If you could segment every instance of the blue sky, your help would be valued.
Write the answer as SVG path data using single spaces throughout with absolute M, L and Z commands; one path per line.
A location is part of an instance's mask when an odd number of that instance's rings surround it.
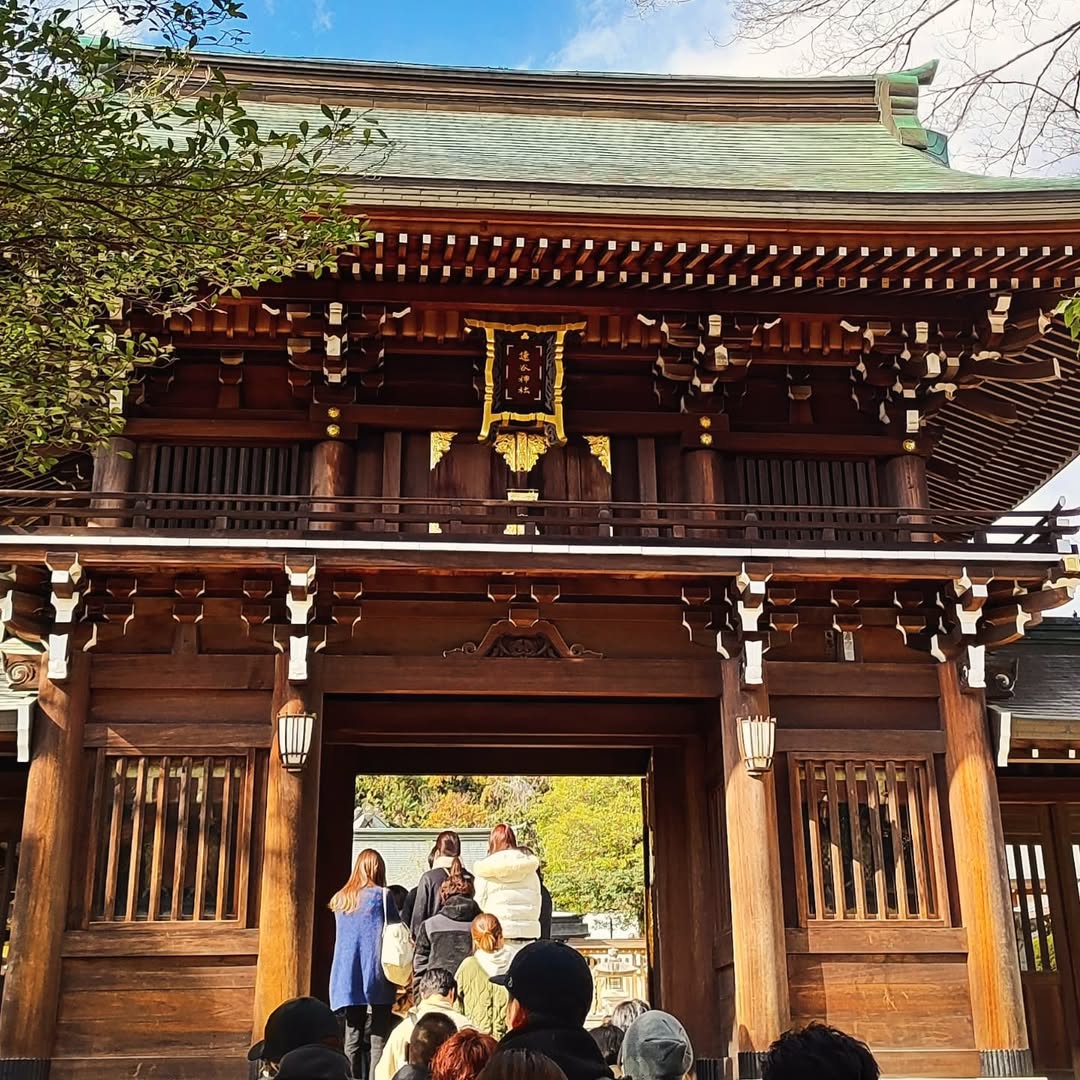
M 393 0 L 375 3 L 370 0 L 246 0 L 251 49 L 276 54 L 507 67 L 543 67 L 553 61 L 577 20 L 577 0 Z
M 643 70 L 665 72 L 755 74 L 765 64 L 760 56 L 748 57 L 746 48 L 718 49 L 711 35 L 722 35 L 727 25 L 726 0 L 672 0 L 645 18 L 636 16 L 630 0 L 246 0 L 248 49 L 268 54 L 399 61 L 403 62 L 541 69 L 562 68 Z

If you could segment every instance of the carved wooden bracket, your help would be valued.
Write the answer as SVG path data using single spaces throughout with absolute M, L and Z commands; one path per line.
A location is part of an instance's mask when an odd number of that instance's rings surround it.
M 306 682 L 309 676 L 308 659 L 313 647 L 308 625 L 314 617 L 316 590 L 317 592 L 315 556 L 299 555 L 286 556 L 285 565 L 287 581 L 286 604 L 289 620 L 289 633 L 283 640 L 275 633 L 275 645 L 288 654 L 288 678 L 290 682 Z M 325 633 L 314 645 L 314 651 L 325 647 Z
M 47 673 L 50 679 L 60 682 L 68 678 L 69 670 L 70 632 L 83 596 L 79 586 L 84 573 L 76 552 L 48 552 L 45 561 L 50 573 L 51 602 L 54 613 L 53 629 L 48 638 L 48 660 Z

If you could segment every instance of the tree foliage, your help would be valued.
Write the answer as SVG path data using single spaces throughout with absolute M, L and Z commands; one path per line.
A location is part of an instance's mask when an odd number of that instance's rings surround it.
M 640 780 L 633 777 L 554 777 L 547 792 L 540 798 L 536 815 L 536 827 L 544 865 L 544 878 L 557 908 L 577 912 L 601 912 L 627 915 L 640 920 L 643 913 L 644 889 L 643 834 Z
M 547 789 L 548 781 L 543 777 L 501 776 L 413 776 L 363 775 L 356 778 L 357 805 L 375 810 L 391 826 L 435 829 L 452 828 L 490 827 L 504 821 L 515 825 L 522 843 L 535 843 L 535 808 L 537 798 Z
M 90 39 L 71 12 L 40 0 L 0 0 L 0 376 L 0 421 L 5 442 L 19 448 L 24 470 L 43 471 L 68 450 L 96 447 L 123 426 L 120 405 L 134 366 L 156 362 L 165 349 L 153 334 L 130 332 L 123 317 L 134 310 L 162 316 L 212 304 L 221 296 L 282 278 L 301 266 L 317 274 L 332 264 L 341 246 L 364 241 L 363 222 L 344 211 L 339 173 L 359 171 L 359 158 L 382 136 L 341 108 L 323 107 L 323 123 L 288 132 L 264 131 L 245 111 L 234 88 L 200 62 L 191 50 L 220 40 L 243 14 L 236 0 L 98 0 L 97 16 L 113 26 L 137 27 L 163 45 L 133 53 L 105 34 Z M 327 150 L 350 148 L 349 163 L 333 174 L 325 168 Z
M 503 820 L 514 825 L 521 842 L 534 848 L 542 859 L 545 885 L 551 890 L 556 907 L 566 911 L 611 913 L 642 919 L 644 897 L 643 834 L 640 779 L 629 777 L 417 776 L 361 775 L 356 780 L 357 806 L 376 811 L 390 826 L 438 829 L 492 826 Z

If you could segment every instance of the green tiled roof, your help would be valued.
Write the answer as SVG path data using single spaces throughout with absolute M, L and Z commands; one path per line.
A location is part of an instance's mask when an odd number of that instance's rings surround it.
M 381 178 L 588 185 L 608 187 L 885 193 L 984 192 L 1039 190 L 1080 190 L 1077 179 L 1024 180 L 976 175 L 946 168 L 926 152 L 903 145 L 881 123 L 792 121 L 774 122 L 666 120 L 485 112 L 426 111 L 376 106 L 371 113 L 395 145 L 379 172 Z M 315 128 L 322 121 L 317 107 L 257 102 L 246 106 L 255 120 L 279 130 L 294 129 L 304 118 Z M 347 164 L 355 152 L 340 151 L 337 164 Z
M 385 160 L 363 159 L 357 168 L 355 148 L 337 150 L 330 163 L 361 176 L 356 196 L 367 203 L 582 211 L 618 213 L 746 215 L 910 220 L 941 215 L 942 220 L 1005 218 L 1052 223 L 1080 220 L 1080 179 L 1020 179 L 979 175 L 948 168 L 945 139 L 923 128 L 918 117 L 919 86 L 932 80 L 935 65 L 890 75 L 805 79 L 747 79 L 442 68 L 346 61 L 230 56 L 211 58 L 241 90 L 247 109 L 260 124 L 281 131 L 323 123 L 320 104 L 349 105 L 383 127 L 393 146 Z

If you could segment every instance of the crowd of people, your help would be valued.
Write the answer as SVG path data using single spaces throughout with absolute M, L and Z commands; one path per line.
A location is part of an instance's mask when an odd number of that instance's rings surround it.
M 427 871 L 413 890 L 386 886 L 384 861 L 372 848 L 360 853 L 348 882 L 330 900 L 338 925 L 328 1005 L 313 996 L 283 1002 L 267 1019 L 263 1038 L 251 1048 L 249 1059 L 260 1064 L 260 1076 L 282 1080 L 616 1080 L 682 1080 L 693 1075 L 695 1059 L 689 1036 L 677 1018 L 639 1001 L 624 1001 L 597 1027 L 585 1029 L 593 1002 L 593 979 L 587 960 L 570 946 L 550 939 L 550 897 L 545 901 L 537 857 L 518 845 L 513 829 L 501 824 L 492 831 L 488 855 L 467 871 L 461 863 L 460 839 L 452 831 L 439 834 Z M 763 1080 L 878 1080 L 878 1067 L 866 1045 L 830 1027 L 816 1024 L 784 1035 L 768 1050 Z M 403 976 L 402 950 L 408 948 L 412 973 Z

